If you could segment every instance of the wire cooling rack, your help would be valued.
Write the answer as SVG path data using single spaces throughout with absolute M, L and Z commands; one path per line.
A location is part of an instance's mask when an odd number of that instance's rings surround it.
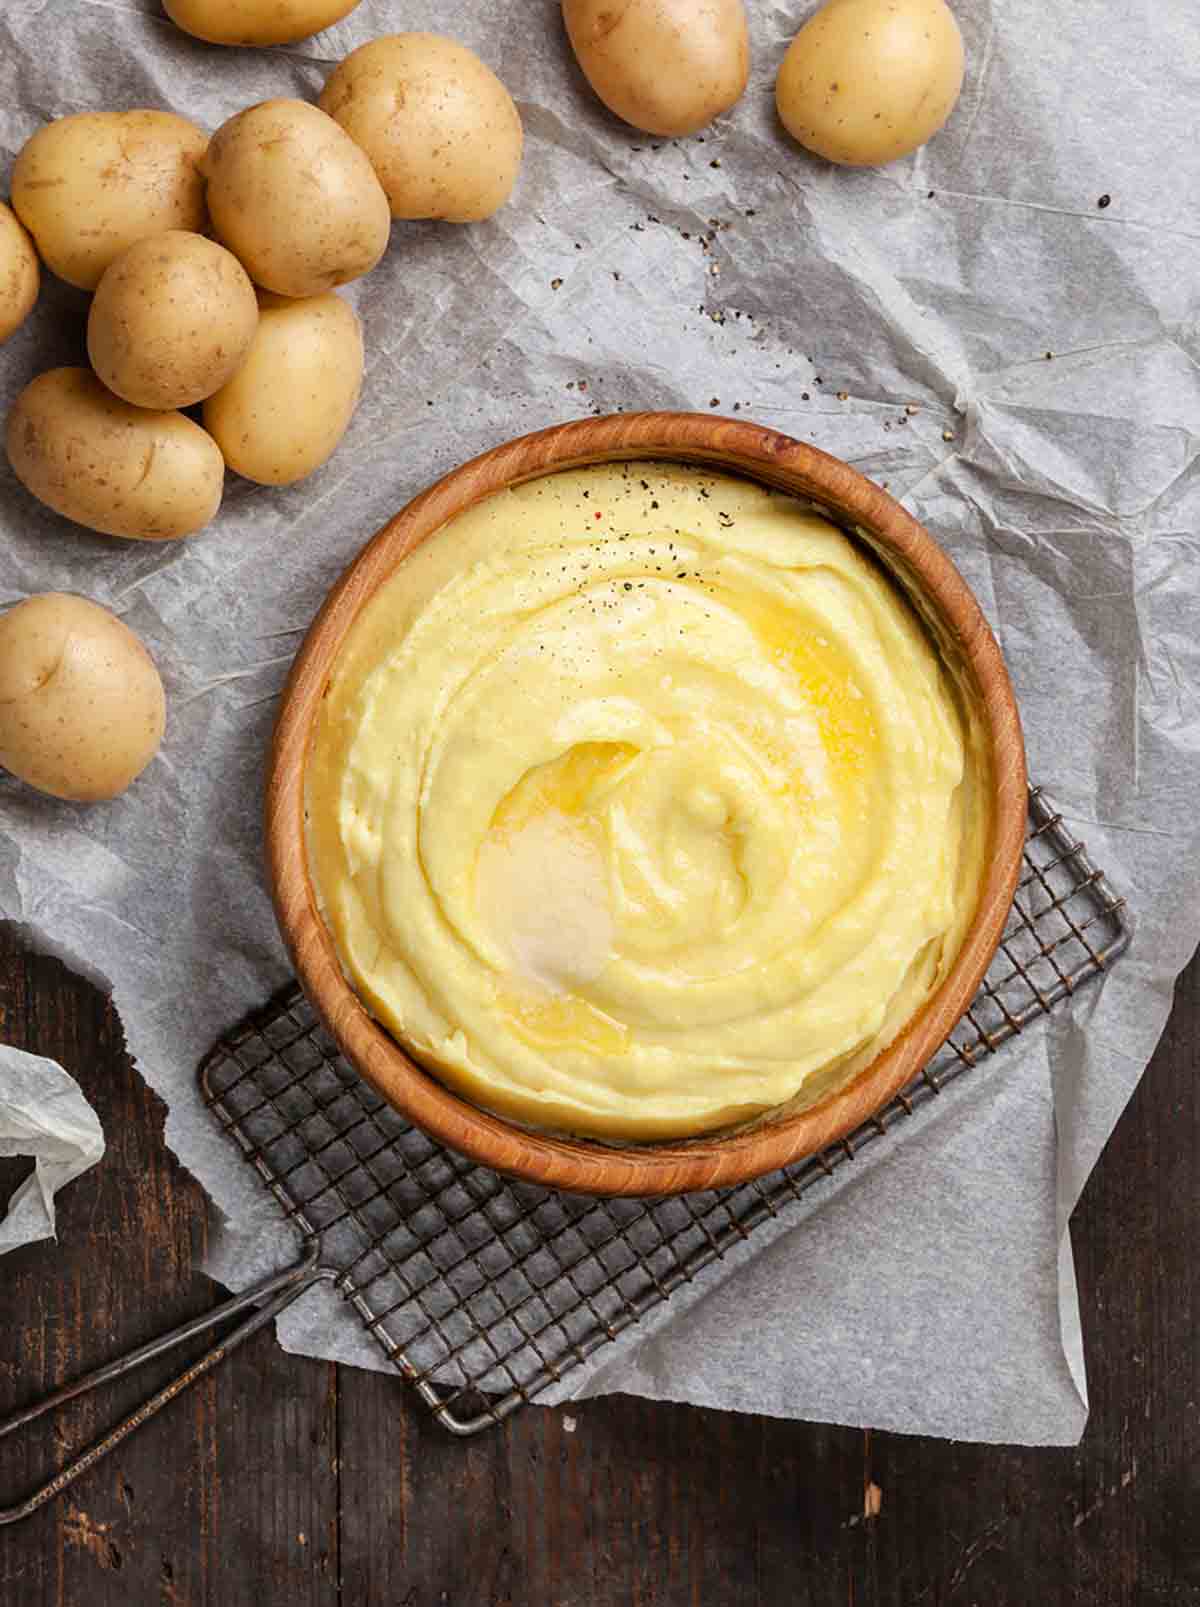
M 466 1436 L 497 1423 L 617 1336 L 769 1218 L 778 1216 L 873 1141 L 1113 962 L 1130 941 L 1125 906 L 1039 789 L 1032 789 L 1022 877 L 1004 939 L 983 984 L 955 1033 L 920 1076 L 875 1118 L 836 1146 L 757 1181 L 728 1189 L 648 1201 L 568 1196 L 510 1181 L 443 1148 L 399 1117 L 340 1055 L 296 985 L 218 1043 L 200 1070 L 203 1096 L 301 1234 L 319 1242 L 320 1261 L 390 1359 L 448 1430 Z

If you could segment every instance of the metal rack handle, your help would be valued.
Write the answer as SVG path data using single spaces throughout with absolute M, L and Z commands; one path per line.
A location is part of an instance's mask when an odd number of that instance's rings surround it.
M 292 1266 L 265 1279 L 204 1314 L 190 1320 L 67 1385 L 0 1422 L 0 1438 L 56 1408 L 136 1369 L 141 1363 L 158 1356 L 251 1306 L 256 1310 L 179 1375 L 22 1502 L 0 1510 L 0 1527 L 20 1521 L 55 1497 L 164 1407 L 270 1322 L 317 1282 L 336 1280 L 337 1270 L 319 1264 L 319 1243 L 314 1238 L 306 1243 L 304 1256 Z

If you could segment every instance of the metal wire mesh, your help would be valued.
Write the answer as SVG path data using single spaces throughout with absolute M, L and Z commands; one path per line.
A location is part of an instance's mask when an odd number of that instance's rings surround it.
M 923 1073 L 882 1112 L 839 1145 L 748 1185 L 661 1200 L 602 1200 L 563 1195 L 508 1180 L 437 1145 L 388 1106 L 340 1055 L 295 985 L 220 1042 L 200 1069 L 205 1099 L 302 1234 L 320 1237 L 322 1261 L 341 1273 L 337 1285 L 392 1361 L 450 1430 L 466 1436 L 497 1422 L 604 1345 L 765 1221 L 785 1210 L 867 1144 L 1106 967 L 1124 950 L 1130 935 L 1123 904 L 1038 789 L 1033 789 L 1022 878 L 1002 945 L 963 1022 Z

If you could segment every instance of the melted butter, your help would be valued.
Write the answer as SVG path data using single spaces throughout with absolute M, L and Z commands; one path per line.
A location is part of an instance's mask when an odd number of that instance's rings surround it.
M 853 658 L 834 639 L 817 631 L 798 628 L 794 610 L 775 603 L 760 594 L 719 591 L 720 599 L 746 622 L 772 662 L 794 681 L 815 721 L 825 760 L 825 784 L 831 788 L 846 832 L 845 844 L 854 841 L 854 824 L 870 819 L 885 759 L 882 741 L 871 701 L 857 682 Z M 807 767 L 784 764 L 788 779 L 786 791 L 802 806 L 813 797 L 813 777 Z M 771 751 L 757 731 L 754 736 L 761 749 Z
M 629 1046 L 629 1029 L 577 995 L 562 995 L 550 998 L 519 995 L 514 992 L 501 990 L 500 1005 L 514 1032 L 530 1045 L 543 1049 L 557 1049 L 574 1044 L 599 1054 L 625 1054 Z
M 842 787 L 863 781 L 880 756 L 879 734 L 871 705 L 855 681 L 854 666 L 848 653 L 825 635 L 796 629 L 794 612 L 754 595 L 725 593 L 721 599 L 745 620 L 776 664 L 787 670 L 798 684 L 817 721 L 833 777 Z
M 525 773 L 498 805 L 492 820 L 492 830 L 501 832 L 517 830 L 546 811 L 555 810 L 564 815 L 577 818 L 585 814 L 589 804 L 599 790 L 614 781 L 637 755 L 638 749 L 627 743 L 586 742 L 576 744 L 554 760 Z

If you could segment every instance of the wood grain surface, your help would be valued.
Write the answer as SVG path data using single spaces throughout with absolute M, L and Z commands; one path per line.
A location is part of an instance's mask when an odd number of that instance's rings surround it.
M 561 425 L 512 440 L 459 467 L 410 502 L 371 540 L 328 595 L 291 668 L 274 732 L 265 798 L 266 863 L 279 924 L 304 990 L 348 1059 L 399 1111 L 443 1143 L 496 1170 L 575 1193 L 645 1195 L 719 1187 L 764 1175 L 850 1134 L 920 1073 L 968 1007 L 1000 940 L 1020 869 L 1026 829 L 1026 769 L 1020 719 L 999 647 L 968 585 L 930 533 L 880 487 L 837 458 L 763 425 L 706 414 L 653 412 L 609 415 Z M 838 523 L 863 535 L 960 659 L 981 721 L 991 786 L 992 835 L 976 915 L 943 982 L 891 1044 L 851 1081 L 804 1109 L 775 1116 L 739 1133 L 616 1149 L 581 1139 L 572 1141 L 522 1129 L 463 1100 L 414 1062 L 365 1008 L 348 982 L 318 907 L 306 858 L 304 774 L 314 722 L 342 644 L 361 608 L 411 551 L 484 497 L 551 472 L 602 462 L 640 459 L 704 463 L 819 503 Z
M 285 1356 L 266 1333 L 129 1441 L 89 1477 L 21 1526 L 0 1532 L 1 1607 L 782 1607 L 1190 1607 L 1200 1601 L 1200 1267 L 1195 1248 L 1200 1181 L 1200 960 L 1182 978 L 1168 1032 L 1089 1184 L 1073 1221 L 1092 1397 L 1092 1421 L 1077 1451 L 982 1447 L 708 1412 L 617 1397 L 557 1410 L 527 1409 L 498 1430 L 463 1444 L 438 1429 L 396 1379 Z M 0 1260 L 0 1414 L 216 1301 L 219 1291 L 189 1267 L 207 1232 L 203 1194 L 162 1147 L 162 1108 L 131 1068 L 113 1010 L 94 989 L 0 930 L 0 1039 L 62 1059 L 99 1110 L 110 1145 L 103 1163 L 60 1196 L 61 1244 L 29 1246 Z M 18 1496 L 170 1372 L 171 1361 L 0 1445 L 0 1505 Z M 27 1168 L 0 1161 L 0 1190 L 7 1192 Z

